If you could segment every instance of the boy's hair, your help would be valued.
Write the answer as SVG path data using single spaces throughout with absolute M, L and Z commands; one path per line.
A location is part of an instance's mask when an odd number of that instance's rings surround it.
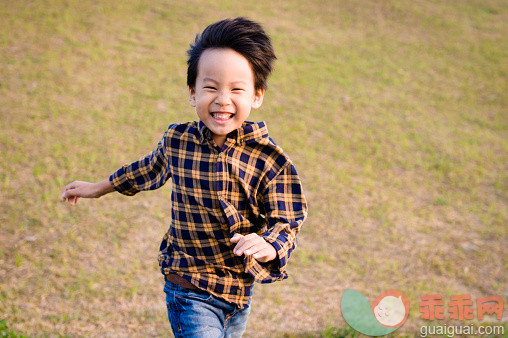
M 267 79 L 273 68 L 273 63 L 276 58 L 269 36 L 265 32 L 260 24 L 241 17 L 233 19 L 226 19 L 215 23 L 208 26 L 200 35 L 196 35 L 194 43 L 187 52 L 189 57 L 187 61 L 188 66 L 187 77 L 187 85 L 191 88 L 195 87 L 198 71 L 198 65 L 200 57 L 205 50 L 209 48 L 231 48 L 246 58 L 251 66 L 254 76 L 254 86 L 256 90 L 267 88 Z

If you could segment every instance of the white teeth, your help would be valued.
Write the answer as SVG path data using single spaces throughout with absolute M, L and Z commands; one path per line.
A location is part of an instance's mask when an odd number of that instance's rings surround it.
M 230 118 L 233 115 L 229 113 L 212 113 L 212 116 L 216 119 L 222 120 L 226 120 Z

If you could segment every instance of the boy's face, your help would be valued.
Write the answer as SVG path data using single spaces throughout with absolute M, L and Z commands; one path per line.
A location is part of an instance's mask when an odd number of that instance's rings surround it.
M 198 117 L 210 130 L 217 145 L 222 146 L 228 133 L 240 127 L 250 114 L 251 109 L 259 108 L 263 102 L 264 90 L 254 90 L 254 75 L 249 63 L 245 57 L 230 48 L 214 48 L 205 50 L 201 55 L 198 66 L 198 74 L 194 88 L 189 88 L 189 102 L 196 110 Z

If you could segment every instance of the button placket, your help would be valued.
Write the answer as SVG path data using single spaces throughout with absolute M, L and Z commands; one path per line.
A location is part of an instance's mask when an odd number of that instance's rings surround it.
M 222 199 L 225 182 L 224 177 L 224 169 L 223 154 L 219 153 L 216 160 L 216 179 L 217 181 L 216 186 L 217 192 L 219 199 Z
M 227 199 L 227 193 L 226 193 L 228 181 L 227 155 L 233 144 L 234 143 L 230 143 L 219 153 L 216 159 L 216 170 L 217 188 L 217 192 L 218 198 L 228 223 L 229 233 L 236 231 L 239 220 L 236 208 Z
M 228 188 L 226 187 L 227 181 L 227 174 L 228 172 L 227 167 L 226 154 L 230 147 L 228 147 L 219 152 L 217 158 L 216 162 L 217 184 L 217 192 L 220 200 L 224 198 L 224 191 Z

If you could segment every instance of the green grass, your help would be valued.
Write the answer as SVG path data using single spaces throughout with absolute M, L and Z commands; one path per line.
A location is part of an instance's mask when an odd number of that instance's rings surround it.
M 0 323 L 0 337 L 5 338 L 21 338 L 25 337 L 25 336 L 14 331 L 9 329 L 9 328 L 5 320 L 1 318 Z
M 0 169 L 0 313 L 11 331 L 34 335 L 93 336 L 97 335 L 162 336 L 169 331 L 156 255 L 161 237 L 168 227 L 170 187 L 128 198 L 112 194 L 97 200 L 81 200 L 75 208 L 58 202 L 63 186 L 73 180 L 101 181 L 120 166 L 152 150 L 169 123 L 198 119 L 187 101 L 185 52 L 197 32 L 220 18 L 245 15 L 261 22 L 272 36 L 278 58 L 262 108 L 252 113 L 250 120 L 266 120 L 271 135 L 292 158 L 302 178 L 311 211 L 290 264 L 290 279 L 273 285 L 258 285 L 246 336 L 354 336 L 340 315 L 340 298 L 345 288 L 358 289 L 372 301 L 383 291 L 396 288 L 406 293 L 411 303 L 410 317 L 397 334 L 413 334 L 425 321 L 419 319 L 418 302 L 423 294 L 471 294 L 473 298 L 498 296 L 506 298 L 508 156 L 507 5 L 503 0 L 475 1 L 270 1 L 241 2 L 223 1 L 105 1 L 11 1 L 0 6 L 0 146 L 5 163 Z

